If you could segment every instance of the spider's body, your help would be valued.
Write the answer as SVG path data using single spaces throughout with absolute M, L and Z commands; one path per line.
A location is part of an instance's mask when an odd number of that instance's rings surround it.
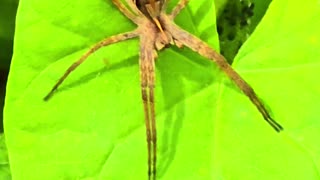
M 47 100 L 71 72 L 87 59 L 88 56 L 102 47 L 114 43 L 132 38 L 139 37 L 140 41 L 140 57 L 139 61 L 140 67 L 140 76 L 142 97 L 145 119 L 148 154 L 148 179 L 156 179 L 157 145 L 157 138 L 155 118 L 154 96 L 155 80 L 155 60 L 157 56 L 157 51 L 169 45 L 175 45 L 179 47 L 185 46 L 200 54 L 202 56 L 216 63 L 219 68 L 235 83 L 257 108 L 268 123 L 277 131 L 282 130 L 282 127 L 272 119 L 264 106 L 259 99 L 250 85 L 246 83 L 244 79 L 237 73 L 233 69 L 227 62 L 224 57 L 211 48 L 203 41 L 182 29 L 172 21 L 176 16 L 187 4 L 189 0 L 180 0 L 170 14 L 165 13 L 168 0 L 125 0 L 130 10 L 119 0 L 112 0 L 121 12 L 138 26 L 135 30 L 128 32 L 112 36 L 105 39 L 95 45 L 77 61 L 72 64 L 54 86 L 47 96 L 43 99 Z

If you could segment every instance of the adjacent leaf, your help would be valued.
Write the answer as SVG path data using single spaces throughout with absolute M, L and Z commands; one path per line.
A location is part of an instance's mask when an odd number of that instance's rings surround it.
M 320 145 L 319 141 L 320 133 L 320 124 L 318 112 L 320 105 L 320 87 L 318 81 L 318 77 L 320 65 L 320 1 L 312 0 L 303 2 L 286 0 L 274 0 L 256 30 L 240 50 L 236 57 L 234 66 L 238 71 L 254 88 L 271 111 L 274 118 L 284 126 L 285 130 L 279 134 L 274 133 L 254 107 L 241 93 L 228 84 L 222 87 L 216 119 L 213 158 L 215 162 L 214 172 L 224 179 L 267 179 L 302 179 L 315 180 L 320 178 Z
M 25 1 L 21 0 L 18 11 L 14 53 L 8 82 L 5 109 L 5 130 L 13 179 L 53 180 L 60 179 L 147 179 L 147 153 L 144 121 L 140 90 L 138 59 L 138 40 L 131 40 L 104 48 L 93 55 L 66 80 L 49 102 L 44 102 L 42 99 L 70 64 L 81 56 L 93 44 L 108 36 L 122 32 L 133 30 L 135 26 L 112 5 L 111 1 L 97 0 L 72 1 L 68 0 L 48 1 L 31 0 Z M 213 64 L 187 49 L 170 48 L 160 52 L 157 62 L 157 77 L 156 102 L 159 151 L 158 176 L 164 179 L 211 179 L 211 160 L 207 158 L 211 151 L 211 145 L 208 141 L 212 135 L 212 121 L 215 98 L 214 91 L 220 77 L 218 71 Z M 215 17 L 213 2 L 207 1 L 194 1 L 177 17 L 177 22 L 191 32 L 204 39 L 217 48 L 218 42 L 214 21 Z M 172 1 L 171 7 L 178 1 Z

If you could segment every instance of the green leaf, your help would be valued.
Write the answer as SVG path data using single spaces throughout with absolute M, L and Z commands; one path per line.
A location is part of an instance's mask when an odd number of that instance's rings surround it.
M 234 67 L 252 86 L 269 108 L 274 118 L 285 127 L 284 132 L 277 134 L 264 122 L 254 106 L 230 85 L 222 86 L 217 114 L 215 120 L 215 133 L 213 157 L 215 162 L 214 171 L 225 179 L 283 179 L 287 180 L 294 179 L 302 179 L 315 180 L 320 178 L 320 145 L 319 141 L 320 133 L 319 109 L 320 103 L 320 87 L 318 82 L 320 63 L 320 1 L 312 0 L 303 2 L 287 0 L 273 0 L 266 14 L 252 35 L 242 47 L 235 59 Z
M 263 19 L 236 57 L 234 66 L 241 75 L 251 84 L 267 106 L 275 119 L 284 126 L 285 132 L 277 133 L 266 123 L 253 105 L 229 80 L 225 80 L 223 75 L 213 64 L 187 49 L 169 48 L 160 53 L 156 63 L 157 69 L 156 100 L 158 143 L 158 178 L 167 180 L 238 179 L 254 180 L 259 179 L 319 179 L 320 146 L 318 142 L 320 129 L 317 112 L 320 100 L 320 90 L 317 79 L 320 57 L 319 27 L 320 5 L 318 0 L 305 1 L 302 6 L 300 2 L 287 0 L 274 0 Z M 30 0 L 21 2 L 19 6 L 13 63 L 11 67 L 7 91 L 5 110 L 5 131 L 13 179 L 116 179 L 147 179 L 147 150 L 140 90 L 138 60 L 138 40 L 133 40 L 106 47 L 94 54 L 68 78 L 48 102 L 41 100 L 69 65 L 78 58 L 93 44 L 110 35 L 134 29 L 134 25 L 127 20 L 109 1 L 40 1 Z M 177 18 L 177 23 L 218 49 L 218 40 L 213 20 L 215 15 L 213 2 L 207 1 L 190 1 L 190 6 Z M 108 66 L 103 63 L 108 60 Z
M 114 7 L 110 1 L 98 0 L 94 1 L 88 0 L 77 1 L 65 0 L 51 1 L 21 0 L 19 5 L 15 38 L 14 55 L 8 82 L 5 109 L 5 131 L 13 179 L 53 180 L 60 179 L 147 179 L 147 152 L 144 119 L 140 90 L 138 59 L 138 39 L 119 43 L 102 49 L 94 54 L 68 77 L 61 87 L 47 103 L 42 100 L 65 70 L 94 44 L 104 38 L 117 33 L 133 30 L 135 26 Z M 164 179 L 208 179 L 211 175 L 209 155 L 211 144 L 205 143 L 212 134 L 212 110 L 215 96 L 213 93 L 220 77 L 214 64 L 200 57 L 186 48 L 180 49 L 172 47 L 161 52 L 156 63 L 157 73 L 156 102 L 158 137 L 158 176 Z M 189 5 L 177 18 L 176 22 L 189 31 L 210 43 L 213 47 L 218 48 L 218 39 L 215 27 L 215 15 L 213 2 L 207 1 L 192 1 Z M 171 7 L 178 1 L 172 1 Z
M 9 164 L 8 155 L 6 146 L 5 141 L 4 135 L 3 132 L 0 136 L 0 179 L 3 180 L 11 180 L 11 174 Z

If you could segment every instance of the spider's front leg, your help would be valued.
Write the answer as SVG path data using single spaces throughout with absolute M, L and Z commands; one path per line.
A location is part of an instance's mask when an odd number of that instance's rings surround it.
M 69 75 L 69 74 L 85 61 L 88 57 L 89 56 L 96 51 L 101 48 L 108 45 L 122 41 L 133 38 L 138 36 L 138 32 L 135 30 L 136 31 L 132 31 L 124 33 L 123 33 L 109 37 L 101 41 L 96 44 L 88 51 L 83 55 L 81 56 L 79 60 L 75 61 L 65 72 L 60 78 L 57 82 L 53 87 L 49 93 L 44 97 L 45 102 L 46 101 L 52 96 L 54 92 Z
M 157 138 L 155 116 L 154 98 L 155 76 L 155 66 L 154 61 L 156 57 L 154 50 L 154 46 L 155 38 L 152 33 L 147 35 L 143 34 L 140 37 L 140 76 L 142 97 L 144 110 L 146 131 L 147 138 L 148 156 L 148 179 L 150 180 L 152 176 L 154 180 L 156 179 L 156 170 L 157 148 Z

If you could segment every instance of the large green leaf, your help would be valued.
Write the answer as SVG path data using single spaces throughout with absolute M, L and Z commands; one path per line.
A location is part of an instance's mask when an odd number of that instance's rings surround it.
M 117 10 L 110 1 L 98 0 L 90 0 L 74 1 L 68 0 L 49 1 L 31 0 L 25 1 L 21 0 L 18 11 L 13 63 L 12 62 L 7 89 L 5 112 L 5 130 L 13 179 L 113 179 L 147 179 L 147 152 L 144 121 L 140 90 L 138 60 L 138 40 L 131 40 L 104 48 L 93 55 L 66 80 L 61 87 L 47 103 L 42 99 L 70 64 L 82 55 L 93 44 L 108 36 L 134 29 L 134 25 Z M 211 175 L 211 160 L 207 158 L 211 152 L 209 140 L 212 136 L 212 123 L 215 98 L 214 92 L 220 75 L 216 75 L 218 71 L 213 64 L 187 49 L 170 48 L 160 53 L 156 64 L 157 70 L 156 104 L 159 147 L 158 176 L 164 179 L 208 179 Z M 207 1 L 194 1 L 177 17 L 177 23 L 208 42 L 214 47 L 218 48 L 218 39 L 215 29 L 215 15 L 213 2 Z M 172 1 L 171 7 L 178 1 Z
M 304 2 L 285 0 L 274 0 L 262 21 L 235 58 L 235 67 L 254 88 L 269 108 L 274 118 L 284 126 L 285 131 L 279 134 L 266 124 L 256 109 L 242 93 L 216 69 L 214 65 L 186 49 L 169 48 L 159 54 L 159 58 L 156 63 L 157 69 L 156 103 L 159 149 L 158 167 L 159 179 L 236 179 L 319 179 L 320 153 L 318 137 L 320 129 L 317 111 L 320 100 L 320 88 L 317 81 L 320 57 L 320 25 L 320 5 L 318 0 L 312 0 Z M 5 110 L 5 130 L 13 179 L 147 179 L 146 140 L 139 84 L 138 53 L 138 40 L 132 40 L 101 49 L 73 73 L 49 101 L 45 103 L 42 99 L 68 66 L 86 51 L 90 46 L 104 37 L 133 29 L 133 25 L 108 2 L 102 0 L 92 1 L 30 1 L 21 1 L 18 13 L 14 55 L 8 83 Z M 212 1 L 191 1 L 189 7 L 177 18 L 177 23 L 217 48 L 217 37 L 213 20 L 215 15 Z
M 320 105 L 320 87 L 318 82 L 320 63 L 320 1 L 312 0 L 303 2 L 287 0 L 273 0 L 265 16 L 252 35 L 240 50 L 235 59 L 234 66 L 243 77 L 253 86 L 270 110 L 274 118 L 284 126 L 285 131 L 280 134 L 272 133 L 269 127 L 261 120 L 261 116 L 245 98 L 231 86 L 222 86 L 216 116 L 215 133 L 213 157 L 215 164 L 214 171 L 225 179 L 305 179 L 312 180 L 319 179 L 320 161 L 320 145 L 319 141 L 320 133 L 319 109 Z

